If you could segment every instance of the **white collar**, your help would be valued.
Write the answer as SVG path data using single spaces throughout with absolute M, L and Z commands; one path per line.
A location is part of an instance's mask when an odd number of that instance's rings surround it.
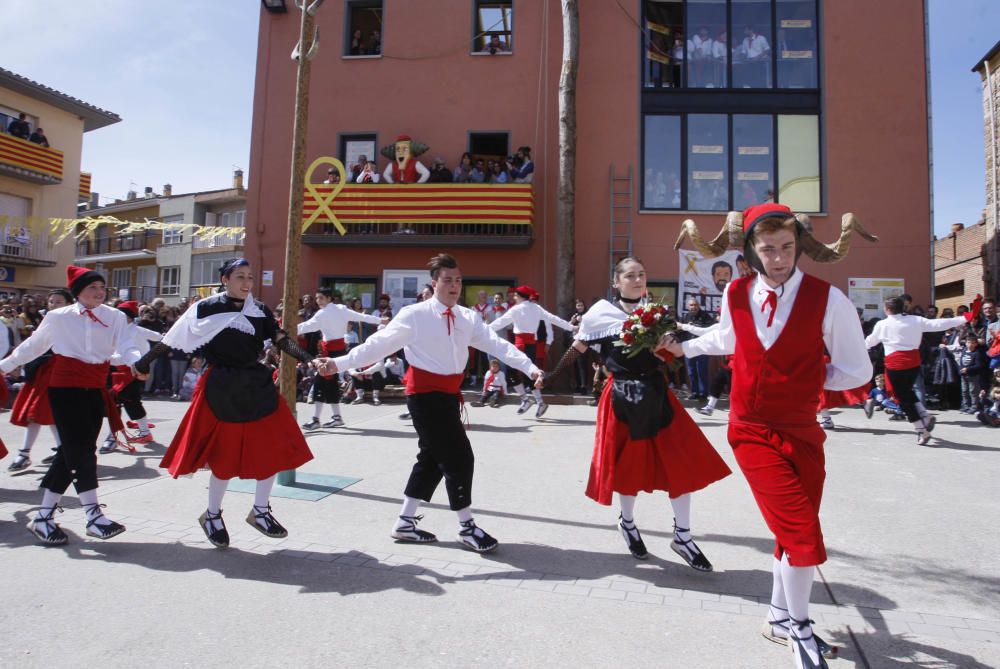
M 768 291 L 777 292 L 779 300 L 783 300 L 785 296 L 795 292 L 803 279 L 804 274 L 797 266 L 791 277 L 783 284 L 777 288 L 773 288 L 766 283 L 762 275 L 758 274 L 754 286 L 753 295 L 763 294 Z

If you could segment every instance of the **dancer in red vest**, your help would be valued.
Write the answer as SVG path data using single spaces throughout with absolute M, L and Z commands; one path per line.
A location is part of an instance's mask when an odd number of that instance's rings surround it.
M 313 358 L 298 346 L 294 338 L 280 328 L 270 308 L 252 297 L 254 276 L 247 260 L 239 258 L 228 261 L 218 270 L 225 292 L 198 301 L 177 320 L 163 339 L 134 365 L 139 374 L 146 376 L 153 360 L 173 349 L 190 353 L 201 350 L 208 364 L 193 393 L 191 402 L 160 464 L 175 478 L 207 467 L 210 471 L 207 509 L 197 521 L 211 544 L 221 548 L 229 547 L 229 535 L 222 517 L 222 500 L 231 477 L 256 481 L 254 502 L 245 522 L 269 538 L 285 538 L 289 532 L 273 516 L 269 498 L 278 472 L 298 468 L 313 457 L 289 409 L 273 383 L 271 371 L 260 362 L 266 341 L 271 341 L 279 350 L 305 363 Z
M 906 314 L 902 297 L 891 298 L 884 303 L 886 318 L 877 322 L 865 343 L 870 349 L 880 343 L 884 346 L 887 387 L 896 398 L 916 433 L 918 444 L 924 445 L 929 442 L 936 418 L 930 415 L 918 398 L 913 388 L 921 369 L 921 361 L 919 349 L 924 332 L 939 332 L 971 323 L 978 317 L 983 299 L 979 295 L 970 312 L 954 318 L 930 319 Z M 874 403 L 866 403 L 866 414 L 871 417 Z
M 727 225 L 730 239 L 740 233 L 745 240 L 744 254 L 759 274 L 731 281 L 723 298 L 719 327 L 706 335 L 682 344 L 668 337 L 667 349 L 676 355 L 733 355 L 729 440 L 767 525 L 776 537 L 770 616 L 763 631 L 768 639 L 792 644 L 796 667 L 811 669 L 827 666 L 823 654 L 832 654 L 832 649 L 812 633 L 808 608 L 815 567 L 827 560 L 819 514 L 825 476 L 823 444 L 826 435 L 814 418 L 822 389 L 849 390 L 868 381 L 873 373 L 854 306 L 840 290 L 796 268 L 797 257 L 804 251 L 815 259 L 830 262 L 845 256 L 851 230 L 860 229 L 852 215 L 845 216 L 841 238 L 836 244 L 822 245 L 809 232 L 806 219 L 798 220 L 787 206 L 768 203 L 748 208 L 742 215 L 731 213 Z M 704 255 L 719 255 L 722 233 L 713 244 L 703 243 L 692 223 L 685 228 Z M 831 361 L 824 365 L 824 345 Z
M 451 509 L 457 513 L 459 524 L 458 540 L 464 546 L 477 552 L 488 552 L 496 549 L 499 542 L 476 525 L 471 512 L 474 455 L 461 418 L 461 388 L 470 347 L 485 351 L 535 380 L 536 386 L 541 386 L 542 374 L 526 356 L 491 330 L 474 310 L 457 305 L 462 292 L 462 274 L 454 257 L 441 253 L 429 262 L 434 297 L 403 308 L 389 324 L 345 355 L 335 358 L 318 358 L 314 363 L 325 374 L 368 365 L 403 348 L 409 367 L 406 373 L 407 406 L 419 439 L 417 457 L 405 489 L 403 505 L 390 536 L 401 542 L 424 543 L 438 541 L 435 535 L 416 526 L 423 517 L 416 515 L 420 502 L 429 502 L 438 485 L 444 478 Z
M 63 545 L 69 538 L 54 521 L 60 498 L 73 482 L 87 518 L 86 534 L 101 539 L 108 539 L 126 531 L 124 526 L 105 517 L 97 495 L 97 441 L 104 416 L 114 417 L 114 408 L 106 387 L 112 355 L 125 353 L 121 348 L 126 342 L 126 318 L 122 312 L 103 304 L 107 291 L 103 276 L 95 271 L 71 265 L 67 267 L 67 284 L 77 303 L 48 312 L 36 331 L 0 363 L 0 371 L 6 373 L 39 357 L 51 349 L 54 354 L 48 392 L 52 413 L 60 438 L 59 451 L 42 480 L 43 498 L 38 514 L 29 524 L 29 529 L 45 545 Z
M 573 368 L 576 359 L 591 346 L 598 346 L 602 362 L 611 375 L 598 404 L 595 443 L 586 495 L 600 504 L 611 505 L 613 492 L 618 494 L 620 510 L 618 527 L 631 554 L 638 559 L 646 559 L 648 553 L 635 522 L 634 510 L 637 492 L 667 491 L 674 516 L 674 532 L 670 548 L 697 571 L 712 572 L 713 566 L 691 537 L 691 494 L 729 475 L 730 470 L 668 387 L 664 375 L 659 368 L 660 360 L 648 349 L 633 355 L 613 343 L 619 339 L 623 322 L 646 295 L 646 271 L 639 258 L 625 257 L 614 268 L 614 288 L 620 297 L 613 303 L 599 300 L 584 314 L 573 344 L 548 378 L 554 378 L 565 369 Z
M 25 428 L 24 440 L 21 449 L 7 470 L 15 474 L 25 472 L 31 465 L 30 453 L 43 424 L 49 427 L 57 445 L 52 454 L 42 460 L 42 464 L 50 464 L 55 457 L 54 452 L 58 450 L 59 439 L 47 394 L 52 368 L 53 354 L 49 351 L 23 367 L 22 371 L 25 381 L 15 400 L 11 410 L 11 423 Z M 66 289 L 53 289 L 47 296 L 47 313 L 68 305 L 74 301 L 71 293 Z

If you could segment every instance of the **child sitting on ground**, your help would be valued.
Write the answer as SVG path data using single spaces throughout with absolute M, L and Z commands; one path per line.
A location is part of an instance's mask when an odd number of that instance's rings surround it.
M 473 406 L 485 406 L 488 402 L 491 407 L 497 408 L 505 395 L 506 383 L 505 375 L 500 369 L 500 364 L 499 360 L 491 359 L 488 372 L 486 374 L 481 397 L 479 401 L 473 403 Z
M 993 427 L 1000 427 L 1000 385 L 994 385 L 987 396 L 986 391 L 982 391 L 983 396 L 982 400 L 983 408 L 975 414 L 976 418 L 985 425 Z
M 870 390 L 869 397 L 865 403 L 865 413 L 868 418 L 872 417 L 873 411 L 878 410 L 884 410 L 890 418 L 890 420 L 901 420 L 904 415 L 898 403 L 895 402 L 889 394 L 885 387 L 885 377 L 883 374 L 875 375 L 875 387 Z
M 184 375 L 179 395 L 182 401 L 190 401 L 195 387 L 199 380 L 203 371 L 204 360 L 198 356 L 192 358 L 189 366 Z

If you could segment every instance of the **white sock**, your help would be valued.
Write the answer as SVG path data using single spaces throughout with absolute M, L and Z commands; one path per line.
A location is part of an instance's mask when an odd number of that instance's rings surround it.
M 419 499 L 410 497 L 404 495 L 403 502 L 396 524 L 396 529 L 403 525 L 408 525 L 410 521 L 403 521 L 402 517 L 411 517 L 415 516 L 421 502 Z
M 58 505 L 61 499 L 62 495 L 43 488 L 43 499 L 41 505 L 42 509 L 50 509 Z
M 330 405 L 332 412 L 332 417 L 334 418 L 341 417 L 341 412 L 339 403 L 335 403 Z
M 825 419 L 832 420 L 832 417 L 828 410 L 824 408 L 825 409 L 821 409 L 819 413 L 820 413 L 821 417 Z
M 637 496 L 618 494 L 622 519 L 627 523 L 634 523 L 634 509 Z
M 811 626 L 807 624 L 800 629 L 794 621 L 809 621 L 809 601 L 816 567 L 796 567 L 789 564 L 786 552 L 781 558 L 780 572 L 789 615 L 792 620 L 791 633 L 800 639 L 811 636 Z M 803 643 L 814 663 L 819 663 L 819 654 L 814 637 L 809 639 Z
M 25 430 L 23 445 L 22 444 L 21 452 L 26 456 L 31 452 L 32 447 L 38 436 L 41 426 L 36 423 L 30 422 Z
M 465 522 L 471 521 L 473 518 L 470 506 L 456 511 L 457 516 L 460 523 Z
M 140 434 L 147 434 L 150 432 L 149 427 L 149 423 L 148 418 L 149 417 L 145 416 L 137 419 L 136 420 L 139 426 L 139 430 Z
M 787 603 L 785 595 L 781 573 L 782 567 L 782 561 L 773 557 L 772 573 L 773 577 L 771 601 L 770 599 L 769 621 L 777 621 L 786 620 L 788 617 Z M 772 625 L 772 633 L 782 637 L 787 636 L 787 622 L 780 625 Z
M 514 390 L 523 401 L 526 395 L 524 386 L 521 384 L 514 384 Z
M 922 418 L 916 421 L 910 422 L 917 434 L 922 433 L 925 428 L 925 424 Z
M 689 541 L 691 538 L 690 531 L 690 520 L 691 494 L 687 493 L 678 497 L 670 499 L 674 515 L 675 528 L 683 528 L 684 531 L 675 530 L 674 534 L 680 541 Z
M 220 479 L 213 474 L 209 478 L 209 486 L 208 505 L 207 509 L 210 514 L 217 515 L 221 513 L 221 505 L 228 486 L 228 480 Z M 221 530 L 223 526 L 220 520 L 212 521 L 212 530 Z
M 88 522 L 92 521 L 97 525 L 107 525 L 111 523 L 104 515 L 98 501 L 97 489 L 93 489 L 78 494 L 79 501 L 85 508 L 86 517 Z
M 540 390 L 538 389 L 533 389 L 532 394 L 538 404 L 542 404 L 543 402 L 542 394 Z
M 261 508 L 265 508 L 269 506 L 269 498 L 276 479 L 276 475 L 272 475 L 271 477 L 257 481 L 255 489 L 255 498 L 254 505 Z
M 711 409 L 714 409 L 717 403 L 718 399 L 717 397 L 713 396 L 709 396 L 707 401 L 707 405 L 706 406 Z
M 314 405 L 314 418 L 317 422 L 320 420 L 324 404 L 320 402 L 316 402 Z
M 376 401 L 380 400 L 379 399 L 379 395 L 380 391 L 378 390 L 373 390 L 372 395 L 373 393 L 373 399 Z
M 357 399 L 359 400 L 363 400 L 364 398 L 364 392 L 366 392 L 362 389 L 358 388 L 356 390 Z

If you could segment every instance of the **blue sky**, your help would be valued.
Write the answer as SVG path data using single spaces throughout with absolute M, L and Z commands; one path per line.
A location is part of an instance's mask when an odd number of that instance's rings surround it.
M 247 171 L 259 2 L 247 0 L 0 0 L 0 43 L 5 44 L 1 66 L 121 115 L 123 122 L 85 135 L 83 169 L 94 173 L 93 187 L 105 198 L 123 197 L 133 183 L 140 193 L 147 184 L 159 192 L 164 183 L 172 183 L 175 193 L 228 187 L 234 165 Z M 978 220 L 985 201 L 981 84 L 969 68 L 1000 39 L 1000 0 L 929 0 L 935 211 L 935 232 L 945 234 L 953 222 L 972 224 Z M 884 46 L 891 57 L 908 58 L 905 47 Z

